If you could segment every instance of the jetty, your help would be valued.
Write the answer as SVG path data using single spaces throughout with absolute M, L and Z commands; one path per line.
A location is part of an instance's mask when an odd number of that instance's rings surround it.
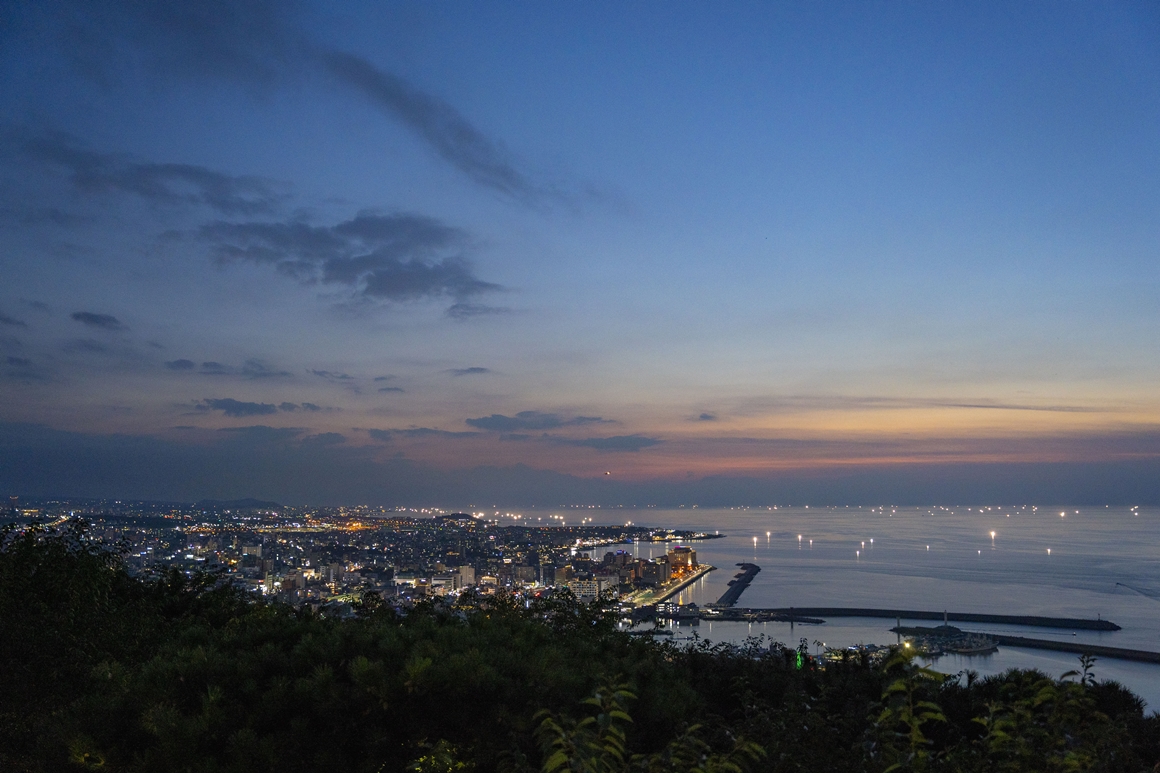
M 1088 654 L 1100 657 L 1116 659 L 1160 664 L 1160 652 L 1154 652 L 1076 642 L 1070 642 L 993 634 L 986 634 L 999 644 L 1006 646 L 1058 651 L 1079 654 Z
M 759 566 L 751 563 L 740 563 L 736 565 L 742 569 L 728 583 L 728 588 L 715 604 L 706 605 L 712 608 L 727 608 L 734 607 L 740 596 L 745 591 L 756 575 L 761 570 Z
M 936 620 L 975 623 L 989 623 L 1076 630 L 1114 631 L 1121 630 L 1121 626 L 1104 619 L 1092 620 L 1088 619 L 1017 615 L 922 611 L 893 609 L 818 607 L 790 607 L 771 609 L 754 609 L 749 611 L 770 613 L 790 617 L 832 618 L 841 617 L 860 617 L 920 620 Z

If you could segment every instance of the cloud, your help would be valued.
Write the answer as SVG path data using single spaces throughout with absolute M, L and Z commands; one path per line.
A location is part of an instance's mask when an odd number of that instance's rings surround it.
M 70 315 L 71 319 L 80 322 L 89 327 L 98 328 L 108 330 L 123 330 L 127 328 L 115 317 L 111 315 L 82 311 L 77 311 Z
M 424 427 L 412 427 L 403 429 L 366 429 L 368 435 L 373 439 L 383 442 L 389 442 L 397 436 L 414 439 L 419 438 L 445 438 L 452 439 L 475 438 L 481 437 L 483 433 L 467 431 L 456 432 Z
M 557 438 L 556 442 L 567 445 L 591 448 L 602 451 L 617 452 L 637 452 L 644 448 L 652 447 L 663 442 L 662 440 L 636 434 L 623 436 L 615 436 L 604 438 L 591 438 L 578 440 Z
M 538 198 L 544 193 L 516 168 L 504 148 L 486 136 L 450 105 L 434 96 L 421 91 L 397 76 L 377 68 L 363 58 L 341 51 L 321 50 L 318 58 L 325 69 L 338 80 L 353 88 L 417 134 L 442 158 L 477 183 L 517 199 Z
M 289 371 L 273 369 L 260 360 L 252 358 L 245 361 L 241 368 L 214 361 L 206 361 L 201 364 L 201 373 L 207 375 L 235 375 L 250 379 L 283 378 L 293 376 Z
M 493 372 L 489 368 L 475 366 L 461 369 L 452 369 L 444 371 L 455 377 L 461 377 L 463 376 L 489 374 Z
M 275 211 L 288 197 L 273 181 L 255 177 L 226 175 L 200 166 L 175 163 L 147 163 L 132 161 L 123 156 L 96 152 L 83 148 L 73 137 L 60 133 L 33 134 L 17 131 L 15 140 L 24 156 L 63 169 L 78 190 L 94 196 L 104 196 L 111 192 L 133 194 L 154 203 L 204 205 L 223 214 L 234 216 L 263 214 Z
M 333 226 L 315 226 L 296 220 L 281 222 L 214 222 L 201 227 L 197 236 L 210 244 L 217 259 L 223 263 L 242 261 L 274 266 L 278 271 L 303 283 L 345 286 L 357 298 L 391 301 L 409 301 L 449 296 L 457 301 L 503 288 L 475 277 L 470 263 L 460 253 L 469 245 L 466 233 L 427 216 L 407 213 L 381 214 L 366 211 Z
M 493 316 L 509 314 L 511 310 L 505 307 L 494 307 L 481 304 L 465 303 L 456 303 L 447 309 L 446 314 L 453 319 L 461 321 L 484 316 Z
M 191 371 L 197 366 L 193 361 L 186 359 L 179 359 L 165 362 L 164 365 L 167 369 L 179 371 Z
M 310 444 L 316 446 L 332 446 L 346 442 L 346 437 L 339 433 L 327 432 L 315 435 L 307 436 L 302 439 L 302 444 Z
M 405 390 L 399 387 L 388 386 L 377 389 L 379 393 L 403 393 Z
M 512 432 L 522 430 L 542 430 L 573 426 L 579 426 L 596 423 L 612 423 L 600 417 L 590 417 L 582 416 L 566 419 L 557 414 L 532 411 L 522 411 L 511 417 L 494 413 L 491 416 L 465 420 L 466 424 L 484 430 L 502 432 Z
M 354 380 L 354 377 L 348 374 L 323 370 L 313 370 L 307 370 L 310 373 L 324 379 L 334 381 L 350 381 Z
M 316 412 L 323 411 L 323 408 L 315 404 L 307 402 L 301 404 L 302 409 L 308 411 L 312 412 Z
M 287 371 L 281 371 L 270 368 L 261 361 L 256 359 L 249 359 L 244 362 L 241 371 L 242 375 L 246 377 L 255 379 L 288 377 L 292 375 Z
M 239 401 L 231 398 L 206 398 L 197 405 L 197 410 L 218 410 L 231 417 L 243 417 L 274 414 L 278 412 L 278 406 L 271 404 Z
M 9 366 L 23 368 L 31 367 L 32 363 L 30 359 L 11 356 L 7 356 L 6 361 Z
M 53 36 L 81 74 L 106 84 L 125 73 L 156 79 L 217 79 L 267 87 L 301 76 L 321 74 L 358 94 L 390 118 L 408 129 L 439 157 L 477 184 L 517 200 L 535 201 L 556 195 L 521 172 L 504 146 L 490 138 L 448 103 L 357 55 L 311 42 L 307 28 L 300 20 L 302 4 L 259 0 L 190 0 L 162 3 L 146 2 L 95 4 L 81 0 L 63 0 L 19 15 L 15 21 L 33 25 L 31 37 L 40 45 Z
M 753 398 L 742 401 L 736 406 L 736 413 L 755 414 L 770 412 L 793 413 L 814 411 L 899 410 L 936 408 L 1073 413 L 1101 413 L 1115 410 L 1108 407 L 1056 404 L 1016 403 L 1000 401 L 987 398 L 924 398 L 900 397 L 824 395 L 793 395 L 787 396 Z
M 301 428 L 276 428 L 265 425 L 250 425 L 252 426 L 220 428 L 217 432 L 222 433 L 227 433 L 240 440 L 261 443 L 281 443 L 290 441 L 302 434 L 305 430 Z
M 721 475 L 675 480 L 670 476 L 630 480 L 627 476 L 584 478 L 520 464 L 446 469 L 398 457 L 378 444 L 337 443 L 329 446 L 296 441 L 306 430 L 260 426 L 213 431 L 187 428 L 167 436 L 66 432 L 35 424 L 0 422 L 0 489 L 32 497 L 134 498 L 172 502 L 253 497 L 299 505 L 375 505 L 460 508 L 483 501 L 505 507 L 558 506 L 562 503 L 674 507 L 695 502 L 704 507 L 819 501 L 834 503 L 892 502 L 901 505 L 940 502 L 1070 502 L 1076 505 L 1160 503 L 1160 433 L 1154 425 L 1130 432 L 1081 434 L 1065 437 L 1003 438 L 986 440 L 986 449 L 1007 449 L 1010 440 L 1018 440 L 1020 461 L 841 465 L 778 471 L 760 475 Z M 1043 445 L 1066 452 L 1061 461 L 1045 462 L 1039 454 Z
M 393 375 L 384 375 L 382 376 L 378 376 L 373 379 L 374 382 L 382 382 L 392 380 L 397 377 Z
M 9 326 L 22 327 L 28 327 L 26 322 L 10 317 L 0 312 L 0 324 Z
M 719 418 L 715 415 L 707 412 L 703 412 L 697 417 L 696 421 L 715 421 Z

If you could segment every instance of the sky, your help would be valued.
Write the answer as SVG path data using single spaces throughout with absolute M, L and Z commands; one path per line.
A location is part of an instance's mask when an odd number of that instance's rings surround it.
M 175 499 L 258 497 L 294 504 L 449 505 L 1089 502 L 1160 503 L 1160 15 L 1154 3 L 304 3 L 243 0 L 6 2 L 0 2 L 0 424 L 0 489 L 12 494 Z

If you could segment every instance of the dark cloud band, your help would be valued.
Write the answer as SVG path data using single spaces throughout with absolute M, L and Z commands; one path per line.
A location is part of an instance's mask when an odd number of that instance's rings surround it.
M 476 277 L 469 262 L 461 254 L 469 242 L 465 233 L 436 219 L 411 213 L 380 214 L 365 212 L 333 226 L 313 226 L 299 221 L 277 222 L 217 222 L 201 227 L 199 234 L 222 262 L 244 261 L 270 265 L 302 282 L 344 285 L 357 297 L 393 301 L 406 301 L 445 296 L 459 300 L 502 289 Z

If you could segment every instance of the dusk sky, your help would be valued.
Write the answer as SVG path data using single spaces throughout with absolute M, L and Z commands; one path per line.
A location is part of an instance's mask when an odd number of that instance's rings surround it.
M 1160 13 L 1154 3 L 293 3 L 226 0 L 94 2 L 0 2 L 0 494 L 185 498 L 257 496 L 289 503 L 467 504 L 875 502 L 1160 502 Z

